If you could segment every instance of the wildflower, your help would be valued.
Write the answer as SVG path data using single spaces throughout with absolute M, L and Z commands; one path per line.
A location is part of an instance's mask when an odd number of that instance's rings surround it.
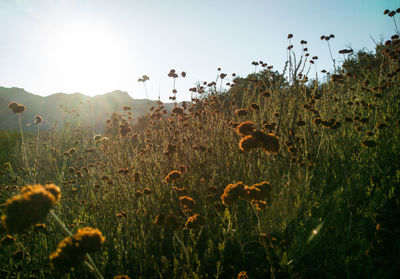
M 172 171 L 165 177 L 165 181 L 168 183 L 170 183 L 176 180 L 181 177 L 181 172 L 179 171 Z
M 199 228 L 205 224 L 204 218 L 198 214 L 193 214 L 195 215 L 190 216 L 186 222 L 185 225 L 186 228 L 191 229 L 195 229 Z
M 242 271 L 238 274 L 237 279 L 249 279 L 249 278 L 246 271 Z
M 231 128 L 235 128 L 239 125 L 241 124 L 239 122 L 229 121 L 228 126 L 233 127 Z
M 252 204 L 254 204 L 257 210 L 261 210 L 266 208 L 267 206 L 267 202 L 260 200 L 254 200 L 253 199 Z
M 116 277 L 115 275 L 113 279 L 132 279 L 127 275 L 117 275 Z
M 266 98 L 270 97 L 271 95 L 271 93 L 266 91 L 262 93 L 262 96 Z
M 373 132 L 369 130 L 369 131 L 366 132 L 366 135 L 370 137 L 374 135 L 374 133 Z
M 235 111 L 235 115 L 239 116 L 243 116 L 247 115 L 247 110 L 245 109 L 239 109 Z
M 157 215 L 155 219 L 154 224 L 159 225 L 163 225 L 165 217 L 165 215 L 164 214 L 160 214 L 158 215 Z
M 259 105 L 255 103 L 251 103 L 250 106 L 251 109 L 255 111 L 258 111 L 260 109 Z
M 129 172 L 129 168 L 122 168 L 118 170 L 118 173 L 121 174 L 127 175 Z
M 150 195 L 152 191 L 151 190 L 150 188 L 146 187 L 143 189 L 143 193 L 146 195 Z
M 43 117 L 41 115 L 37 115 L 36 114 L 34 123 L 37 124 L 41 123 L 43 121 Z
M 179 198 L 181 206 L 185 209 L 187 209 L 194 210 L 196 203 L 194 199 L 188 196 L 183 196 Z
M 300 119 L 297 121 L 297 125 L 300 126 L 305 126 L 306 125 L 305 121 L 304 121 Z
M 365 147 L 369 148 L 370 147 L 374 147 L 378 144 L 374 141 L 372 140 L 366 140 L 362 142 L 362 146 Z
M 1 220 L 6 229 L 10 232 L 21 232 L 31 225 L 36 223 L 44 218 L 52 207 L 55 205 L 59 196 L 58 194 L 55 195 L 40 185 L 29 186 L 29 185 L 23 188 L 20 195 L 15 196 L 8 200 L 5 205 L 5 214 L 2 215 Z
M 263 124 L 263 128 L 270 131 L 274 130 L 276 127 L 276 122 L 272 122 L 268 123 L 269 122 L 264 122 Z
M 183 108 L 179 107 L 175 107 L 172 109 L 172 113 L 179 115 L 182 115 L 184 112 Z
M 259 142 L 257 138 L 252 135 L 249 135 L 242 138 L 239 143 L 239 147 L 241 151 L 245 152 L 249 151 L 254 148 L 261 147 L 261 143 Z
M 101 247 L 105 240 L 105 239 L 102 234 L 98 229 L 94 229 L 90 227 L 86 227 L 82 229 L 79 229 L 77 233 L 74 235 L 74 239 L 79 243 L 79 247 L 81 248 L 84 253 L 96 252 L 96 251 L 100 250 Z
M 69 236 L 61 241 L 57 246 L 56 251 L 51 254 L 49 258 L 50 260 L 50 266 L 53 270 L 65 273 L 69 272 L 73 268 L 79 266 L 84 259 L 84 254 L 79 246 L 79 244 L 76 240 Z
M 277 154 L 279 150 L 279 138 L 275 135 L 271 133 L 265 133 L 265 132 L 261 130 L 256 130 L 253 135 L 261 145 L 265 152 L 275 154 Z
M 236 132 L 240 135 L 243 136 L 250 135 L 255 131 L 254 124 L 254 123 L 250 121 L 240 123 L 236 128 Z
M 45 224 L 35 224 L 34 227 L 33 231 L 37 233 L 40 233 L 47 234 L 48 232 Z
M 4 246 L 8 246 L 14 243 L 16 240 L 13 236 L 9 235 L 7 235 L 3 237 L 0 241 L 1 244 L 4 248 Z
M 385 123 L 381 123 L 377 125 L 376 128 L 376 129 L 380 130 L 386 128 L 387 126 Z
M 244 194 L 243 199 L 249 200 L 249 201 L 253 200 L 257 200 L 262 199 L 261 193 L 260 189 L 257 188 L 252 186 L 246 186 L 245 189 L 245 196 Z
M 11 102 L 8 106 L 12 111 L 12 112 L 16 114 L 24 112 L 26 109 L 27 108 L 23 105 L 19 104 L 15 102 Z
M 128 122 L 124 122 L 120 125 L 119 130 L 119 132 L 122 137 L 126 136 L 128 134 L 132 131 L 132 129 L 129 124 Z
M 260 190 L 260 195 L 263 197 L 260 199 L 264 199 L 267 198 L 270 194 L 272 189 L 272 185 L 271 183 L 266 181 L 262 181 L 262 182 L 254 184 L 253 187 L 254 187 Z
M 60 188 L 52 183 L 51 183 L 44 185 L 44 189 L 51 193 L 56 201 L 57 202 L 59 201 L 61 197 L 61 193 Z
M 221 197 L 222 203 L 225 205 L 229 205 L 233 204 L 238 201 L 239 198 L 244 197 L 246 193 L 245 191 L 245 187 L 246 185 L 242 182 L 237 182 L 239 183 L 231 184 L 227 185 Z
M 179 171 L 184 172 L 188 171 L 187 170 L 187 166 L 182 164 L 182 165 L 179 166 Z

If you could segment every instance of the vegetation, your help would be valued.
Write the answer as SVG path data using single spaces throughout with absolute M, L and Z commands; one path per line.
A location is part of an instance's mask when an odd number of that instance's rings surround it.
M 0 175 L 3 231 L 1 236 L 0 269 L 2 278 L 115 278 L 257 278 L 394 278 L 400 274 L 400 197 L 399 193 L 400 173 L 400 44 L 399 33 L 383 44 L 376 45 L 376 53 L 356 52 L 348 49 L 342 50 L 343 64 L 333 61 L 333 73 L 324 71 L 324 82 L 311 78 L 318 57 L 309 57 L 306 41 L 301 41 L 304 51 L 296 57 L 292 50 L 293 34 L 288 35 L 288 58 L 284 72 L 279 73 L 262 61 L 254 62 L 255 72 L 244 78 L 229 76 L 220 70 L 216 81 L 203 83 L 189 90 L 193 93 L 192 102 L 174 106 L 170 115 L 161 102 L 138 121 L 134 121 L 129 106 L 109 117 L 104 134 L 100 135 L 80 126 L 79 120 L 42 134 L 40 130 L 41 120 L 36 119 L 37 136 L 22 142 L 15 159 L 4 165 Z M 45 209 L 26 211 L 32 218 L 16 218 L 22 209 L 37 208 L 37 199 L 44 200 Z M 16 118 L 25 115 L 19 103 L 9 105 Z M 172 70 L 168 74 L 174 83 L 185 75 Z M 334 35 L 320 37 L 329 45 Z M 391 17 L 397 12 L 384 11 Z M 221 89 L 224 82 L 229 90 Z

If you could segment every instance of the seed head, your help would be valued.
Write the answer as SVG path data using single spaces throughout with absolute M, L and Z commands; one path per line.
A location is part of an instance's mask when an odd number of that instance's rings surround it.
M 13 233 L 17 233 L 21 232 L 30 226 L 44 219 L 51 208 L 56 204 L 57 200 L 53 194 L 40 185 L 29 186 L 29 185 L 21 190 L 21 194 L 13 197 L 6 202 L 5 207 L 5 214 L 2 215 L 1 219 L 3 224 L 8 231 Z
M 195 210 L 196 203 L 194 199 L 188 196 L 182 196 L 179 198 L 181 206 L 185 209 Z
M 181 177 L 181 172 L 179 171 L 174 171 L 176 170 L 172 171 L 165 177 L 165 181 L 168 183 L 170 183 L 176 180 Z
M 81 248 L 84 253 L 96 252 L 96 251 L 100 250 L 101 247 L 105 240 L 105 239 L 102 234 L 98 229 L 94 229 L 90 227 L 86 227 L 82 229 L 79 229 L 77 233 L 75 234 L 74 239 L 79 243 L 79 247 Z
M 196 229 L 201 227 L 204 226 L 205 222 L 203 217 L 198 214 L 193 214 L 195 215 L 190 216 L 185 224 L 185 227 L 189 229 Z
M 255 130 L 255 125 L 254 123 L 250 121 L 246 121 L 239 124 L 236 128 L 236 132 L 241 136 L 251 135 Z
M 222 203 L 227 206 L 236 203 L 239 199 L 240 198 L 244 197 L 246 194 L 245 187 L 247 186 L 242 182 L 237 182 L 239 183 L 232 184 L 228 184 L 224 190 L 224 192 L 221 197 Z
M 77 267 L 83 262 L 84 258 L 84 254 L 79 246 L 79 243 L 75 240 L 72 237 L 68 236 L 61 241 L 58 245 L 56 251 L 51 254 L 49 258 L 50 260 L 50 267 L 54 270 L 63 273 L 69 272 L 73 268 Z

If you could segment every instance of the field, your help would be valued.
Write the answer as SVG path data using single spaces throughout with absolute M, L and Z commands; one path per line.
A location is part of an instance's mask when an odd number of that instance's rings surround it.
M 128 105 L 109 117 L 101 136 L 81 125 L 76 111 L 68 111 L 69 120 L 48 131 L 40 130 L 41 117 L 36 118 L 37 133 L 2 135 L 0 190 L 2 224 L 0 258 L 0 278 L 115 278 L 224 278 L 396 278 L 400 273 L 400 78 L 400 39 L 394 34 L 390 40 L 377 44 L 375 53 L 342 49 L 343 61 L 333 61 L 331 74 L 324 71 L 322 80 L 313 79 L 318 59 L 304 50 L 295 56 L 291 46 L 296 39 L 289 33 L 286 67 L 281 74 L 262 61 L 254 61 L 254 73 L 241 77 L 218 70 L 216 80 L 199 84 L 192 88 L 192 102 L 177 103 L 171 112 L 165 110 L 161 101 L 140 119 L 133 119 Z M 15 113 L 15 118 L 24 117 L 25 104 L 10 104 L 10 114 Z M 186 74 L 171 69 L 169 75 L 173 84 Z M 331 47 L 334 35 L 320 37 Z M 52 183 L 60 188 L 61 198 L 53 187 Z M 43 186 L 22 188 L 36 183 Z M 148 79 L 144 75 L 140 81 L 146 83 Z M 303 48 L 307 48 L 307 42 L 302 41 Z

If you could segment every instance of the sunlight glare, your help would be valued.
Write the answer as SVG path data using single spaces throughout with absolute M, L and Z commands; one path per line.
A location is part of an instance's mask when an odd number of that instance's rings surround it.
M 57 26 L 53 28 L 52 36 L 47 36 L 47 41 L 44 45 L 44 52 L 47 57 L 48 78 L 56 84 L 60 84 L 60 87 L 75 88 L 76 91 L 91 95 L 103 93 L 107 90 L 115 89 L 122 83 L 118 74 L 122 71 L 126 71 L 129 66 L 128 60 L 129 54 L 125 49 L 123 40 L 105 26 L 101 26 L 87 22 L 77 22 L 72 24 Z

